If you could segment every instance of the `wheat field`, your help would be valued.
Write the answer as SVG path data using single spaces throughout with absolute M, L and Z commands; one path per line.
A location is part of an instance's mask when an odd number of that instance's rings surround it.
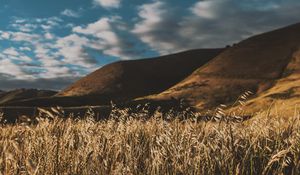
M 48 113 L 48 118 L 39 118 L 37 124 L 29 124 L 23 123 L 12 125 L 1 125 L 0 130 L 0 174 L 38 174 L 42 175 L 55 174 L 77 175 L 82 174 L 100 175 L 119 174 L 129 175 L 134 174 L 174 174 L 178 175 L 185 174 L 300 174 L 300 119 L 299 115 L 292 116 L 287 119 L 280 117 L 268 116 L 254 118 L 246 122 L 199 122 L 194 117 L 184 120 L 174 119 L 174 114 L 167 114 L 170 119 L 166 120 L 161 113 L 156 113 L 149 119 L 143 119 L 148 113 L 130 114 L 121 110 L 115 110 L 111 119 L 96 122 L 92 118 L 94 114 L 90 111 L 84 120 L 71 119 L 62 119 L 54 113 Z

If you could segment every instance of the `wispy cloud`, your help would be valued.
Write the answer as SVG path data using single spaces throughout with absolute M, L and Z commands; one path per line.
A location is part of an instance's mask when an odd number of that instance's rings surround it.
M 0 62 L 0 73 L 2 77 L 4 76 L 8 78 L 11 78 L 21 80 L 31 80 L 35 78 L 32 75 L 28 74 L 22 70 L 20 66 L 15 63 L 10 59 L 6 58 L 8 59 L 1 59 Z
M 21 52 L 19 52 L 16 48 L 12 47 L 5 49 L 0 56 L 5 59 L 14 60 L 24 62 L 31 62 L 32 60 L 31 58 Z
M 155 50 L 163 54 L 173 52 L 177 52 L 185 48 L 186 43 L 181 43 L 183 42 L 182 38 L 178 38 L 178 33 L 177 29 L 180 28 L 179 21 L 182 17 L 173 15 L 177 13 L 171 6 L 168 8 L 167 4 L 159 1 L 155 1 L 155 2 L 143 5 L 138 8 L 138 15 L 140 19 L 135 25 L 132 31 L 135 34 L 145 43 Z
M 12 48 L 8 48 L 3 51 L 4 54 L 15 56 L 19 56 L 19 53 L 15 50 L 17 49 L 10 47 Z
M 61 12 L 61 15 L 69 17 L 78 18 L 80 17 L 80 13 L 79 12 L 75 12 L 74 10 L 69 9 L 65 9 L 65 10 Z
M 120 39 L 117 35 L 113 30 L 111 26 L 111 23 L 113 23 L 115 19 L 113 18 L 108 18 L 104 17 L 95 22 L 90 24 L 85 27 L 78 26 L 73 28 L 74 32 L 94 37 L 94 42 L 89 42 L 90 46 L 95 49 L 100 50 L 102 50 L 104 54 L 110 55 L 112 56 L 123 57 L 121 47 L 118 47 L 122 44 Z
M 1 68 L 0 74 L 0 78 L 6 77 L 8 79 L 22 81 L 20 80 L 34 81 L 40 79 L 50 79 L 54 78 L 78 76 L 80 75 L 75 73 L 68 66 L 69 63 L 62 61 L 58 52 L 58 51 L 54 49 L 58 49 L 55 43 L 58 37 L 49 31 L 54 27 L 58 26 L 63 21 L 59 18 L 55 17 L 50 18 L 22 19 L 17 19 L 12 22 L 11 29 L 13 30 L 4 31 L 0 31 L 0 40 L 4 40 L 12 42 L 16 45 L 22 45 L 19 47 L 11 47 L 3 49 L 0 55 Z M 36 26 L 31 30 L 24 30 L 17 26 Z M 46 28 L 42 27 L 44 26 L 49 26 Z M 38 32 L 35 31 L 39 28 Z
M 121 4 L 121 0 L 94 0 L 94 4 L 97 5 L 101 6 L 105 8 L 119 8 Z

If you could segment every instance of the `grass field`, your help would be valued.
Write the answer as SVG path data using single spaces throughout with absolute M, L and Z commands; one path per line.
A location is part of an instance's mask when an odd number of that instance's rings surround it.
M 85 120 L 61 119 L 50 113 L 47 119 L 40 118 L 38 124 L 32 125 L 26 124 L 6 125 L 0 126 L 0 174 L 39 174 L 43 175 L 52 174 L 127 174 L 232 174 L 300 174 L 300 118 L 298 114 L 286 118 L 266 116 L 254 118 L 244 123 L 216 122 L 197 122 L 192 118 L 185 120 L 163 120 L 160 113 L 155 114 L 153 118 L 147 120 L 143 120 L 147 112 L 130 116 L 124 111 L 115 111 L 111 114 L 116 118 L 98 122 L 93 121 L 91 111 Z M 170 118 L 177 117 L 170 114 Z

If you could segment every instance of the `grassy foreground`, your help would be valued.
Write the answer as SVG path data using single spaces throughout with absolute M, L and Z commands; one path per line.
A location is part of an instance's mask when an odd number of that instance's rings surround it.
M 252 119 L 244 123 L 206 122 L 196 122 L 192 119 L 182 121 L 176 120 L 167 121 L 161 119 L 161 114 L 157 113 L 154 118 L 149 120 L 135 119 L 129 117 L 118 110 L 118 117 L 124 115 L 121 119 L 112 119 L 100 122 L 96 122 L 89 118 L 82 120 L 74 120 L 70 119 L 64 120 L 55 117 L 51 119 L 41 119 L 37 125 L 20 124 L 16 125 L 3 125 L 0 129 L 0 170 L 1 174 L 84 174 L 203 174 L 300 174 L 300 116 L 291 117 L 287 120 L 280 118 L 265 117 Z

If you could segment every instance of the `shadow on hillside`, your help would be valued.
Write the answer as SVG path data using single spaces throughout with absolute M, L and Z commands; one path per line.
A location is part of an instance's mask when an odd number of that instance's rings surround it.
M 247 120 L 251 118 L 251 116 L 245 116 L 241 117 L 237 116 L 225 116 L 220 118 L 220 116 L 210 115 L 206 114 L 204 115 L 197 113 L 195 109 L 187 105 L 187 103 L 181 100 L 172 99 L 167 101 L 154 101 L 144 100 L 129 102 L 121 104 L 114 104 L 103 106 L 91 106 L 69 107 L 20 107 L 16 106 L 6 107 L 0 107 L 0 111 L 3 115 L 1 122 L 9 124 L 26 122 L 35 123 L 37 120 L 37 118 L 50 118 L 58 117 L 63 118 L 84 119 L 88 117 L 92 117 L 96 121 L 106 120 L 112 118 L 117 120 L 121 118 L 123 119 L 130 118 L 135 118 L 145 120 L 147 120 L 158 116 L 162 119 L 167 121 L 175 119 L 184 120 L 188 119 L 192 119 L 196 121 L 214 121 L 237 122 L 241 122 Z

